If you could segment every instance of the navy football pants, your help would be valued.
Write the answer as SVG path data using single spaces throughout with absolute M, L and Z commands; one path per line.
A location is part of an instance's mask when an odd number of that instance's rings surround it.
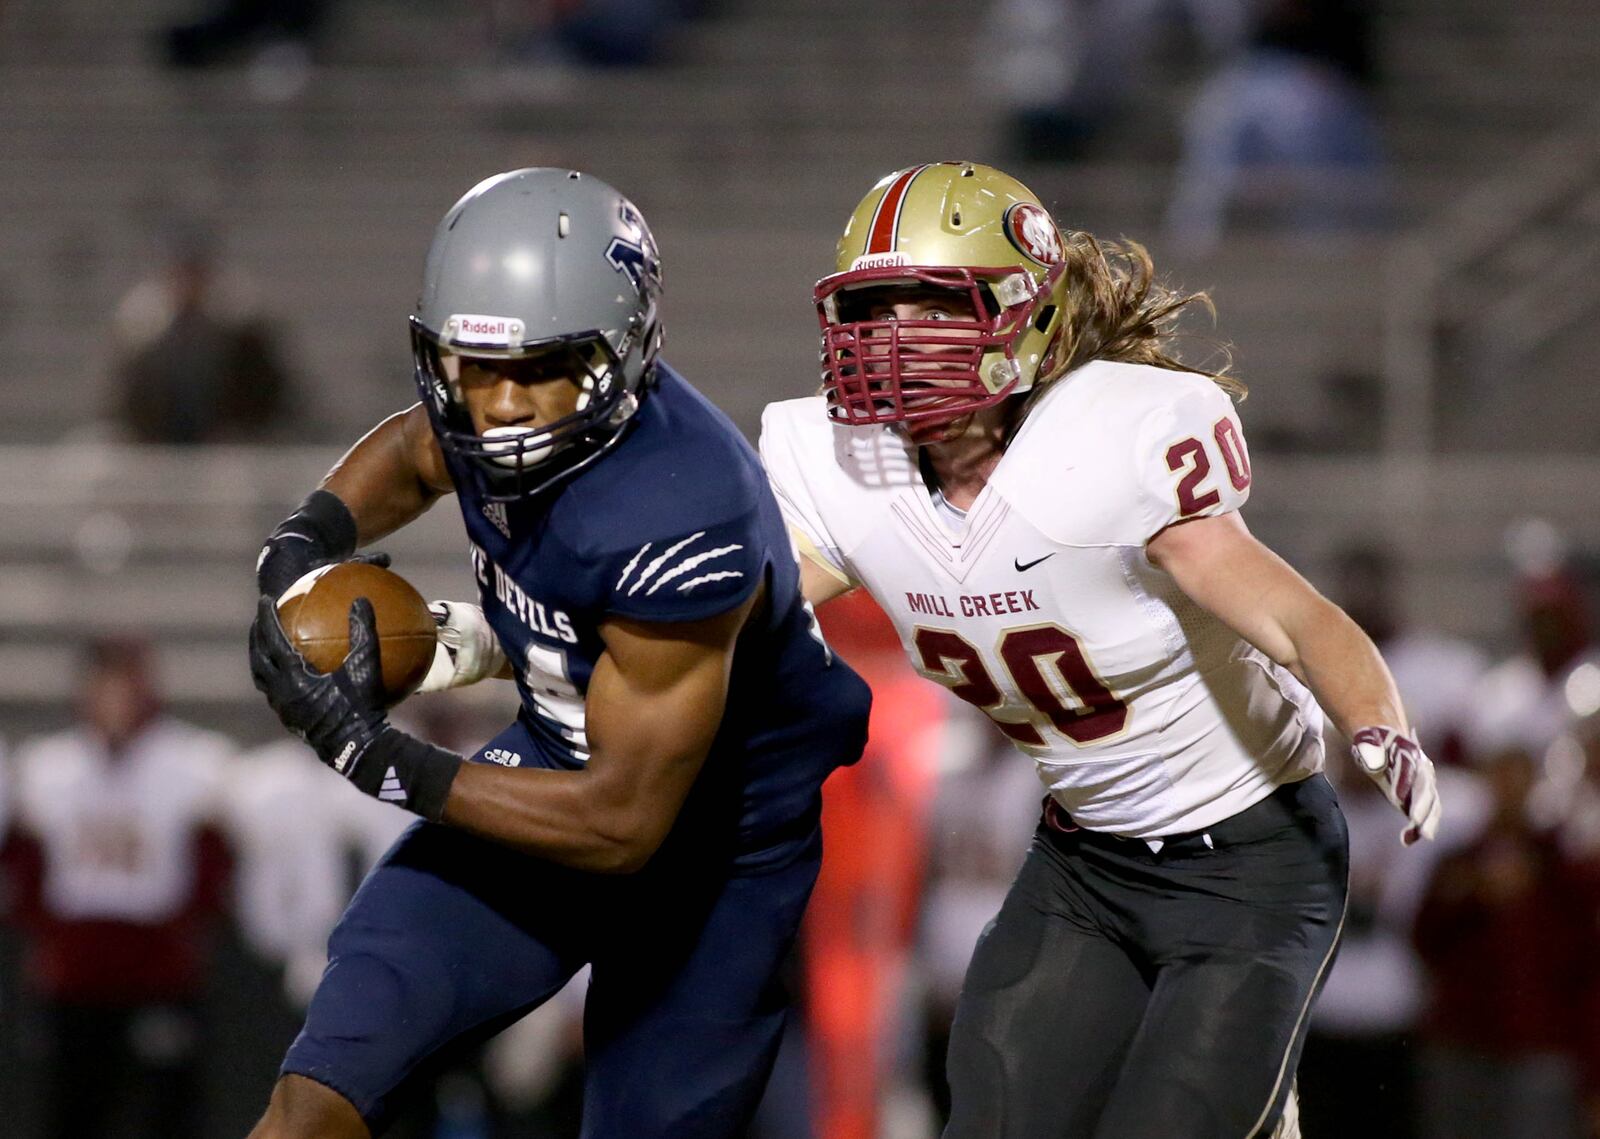
M 1289 786 L 1209 830 L 1170 841 L 1157 853 L 1142 842 L 1042 825 L 1005 902 L 978 944 L 960 997 L 948 1057 L 953 1114 L 944 1139 L 1246 1139 L 1271 1135 L 1287 1097 L 1304 1038 L 1308 1009 L 1333 956 L 1343 917 L 1348 872 L 1347 833 L 1333 791 L 1321 775 Z
M 820 831 L 793 844 L 793 854 L 740 876 L 730 875 L 726 858 L 699 862 L 690 854 L 659 860 L 633 876 L 598 876 L 567 870 L 443 826 L 419 823 L 405 834 L 363 884 L 330 939 L 330 963 L 281 1070 L 314 1079 L 345 1096 L 378 1132 L 405 1078 L 441 1051 L 483 1039 L 556 993 L 585 963 L 593 965 L 585 1015 L 584 1139 L 714 1139 L 739 1135 L 755 1108 L 776 1054 L 788 1001 L 774 977 L 791 945 L 818 870 Z

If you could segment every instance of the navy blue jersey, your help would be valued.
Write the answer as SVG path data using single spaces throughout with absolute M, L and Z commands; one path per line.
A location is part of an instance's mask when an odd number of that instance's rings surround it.
M 800 593 L 797 567 L 785 528 L 758 458 L 734 425 L 667 365 L 659 364 L 658 377 L 623 441 L 610 454 L 544 496 L 508 505 L 484 501 L 465 472 L 453 468 L 483 610 L 514 668 L 523 707 L 521 719 L 537 755 L 490 747 L 484 757 L 505 764 L 576 768 L 589 758 L 583 703 L 592 671 L 604 648 L 598 629 L 610 616 L 652 622 L 700 621 L 737 607 L 764 584 L 766 595 L 737 643 L 724 719 L 680 822 L 726 829 L 746 851 L 798 825 L 814 823 L 820 782 L 833 767 L 856 760 L 863 744 L 869 696 L 864 682 L 826 650 Z

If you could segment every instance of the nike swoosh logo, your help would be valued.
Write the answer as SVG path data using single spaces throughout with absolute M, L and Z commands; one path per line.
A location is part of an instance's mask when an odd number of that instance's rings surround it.
M 1014 558 L 1014 567 L 1017 572 L 1023 572 L 1054 556 L 1054 551 L 1041 557 L 1025 563 L 1020 562 Z

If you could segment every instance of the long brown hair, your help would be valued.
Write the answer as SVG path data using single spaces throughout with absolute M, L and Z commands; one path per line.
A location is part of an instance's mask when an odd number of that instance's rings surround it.
M 1067 302 L 1069 308 L 1057 354 L 1061 364 L 1051 369 L 1049 377 L 1036 383 L 1024 403 L 1023 416 L 1052 383 L 1082 364 L 1095 360 L 1139 364 L 1206 375 L 1236 400 L 1245 398 L 1247 386 L 1229 372 L 1232 359 L 1226 345 L 1216 341 L 1207 341 L 1223 362 L 1215 370 L 1181 361 L 1173 343 L 1181 334 L 1176 327 L 1181 312 L 1193 304 L 1215 315 L 1214 306 L 1205 292 L 1182 293 L 1156 277 L 1151 257 L 1142 245 L 1133 241 L 1102 241 L 1080 230 L 1063 234 L 1068 279 Z

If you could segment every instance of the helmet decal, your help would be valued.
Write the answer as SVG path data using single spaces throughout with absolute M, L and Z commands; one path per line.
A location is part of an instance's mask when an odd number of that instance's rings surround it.
M 636 293 L 643 295 L 645 290 L 645 277 L 648 271 L 645 252 L 640 245 L 619 237 L 613 237 L 606 250 L 605 256 L 614 268 L 628 276 Z
M 1063 258 L 1063 243 L 1059 232 L 1049 214 L 1040 206 L 1027 202 L 1017 202 L 1008 207 L 1003 216 L 1003 230 L 1010 243 L 1027 257 L 1040 264 L 1053 265 Z
M 524 324 L 522 320 L 512 317 L 492 315 L 459 313 L 450 315 L 442 332 L 441 340 L 448 343 L 479 346 L 510 347 L 520 343 L 524 336 Z
M 619 216 L 624 225 L 634 234 L 637 240 L 630 240 L 621 236 L 613 237 L 605 252 L 606 259 L 615 269 L 627 275 L 632 282 L 635 292 L 642 296 L 646 294 L 647 282 L 655 283 L 660 281 L 659 259 L 653 241 L 644 226 L 643 219 L 629 202 L 624 201 L 619 204 Z
M 851 270 L 888 268 L 909 265 L 910 259 L 908 254 L 896 251 L 885 253 L 869 253 L 856 257 L 851 264 Z
M 894 250 L 898 241 L 899 221 L 910 185 L 920 173 L 928 168 L 928 163 L 904 170 L 885 191 L 879 202 L 871 223 L 865 253 L 888 253 Z

